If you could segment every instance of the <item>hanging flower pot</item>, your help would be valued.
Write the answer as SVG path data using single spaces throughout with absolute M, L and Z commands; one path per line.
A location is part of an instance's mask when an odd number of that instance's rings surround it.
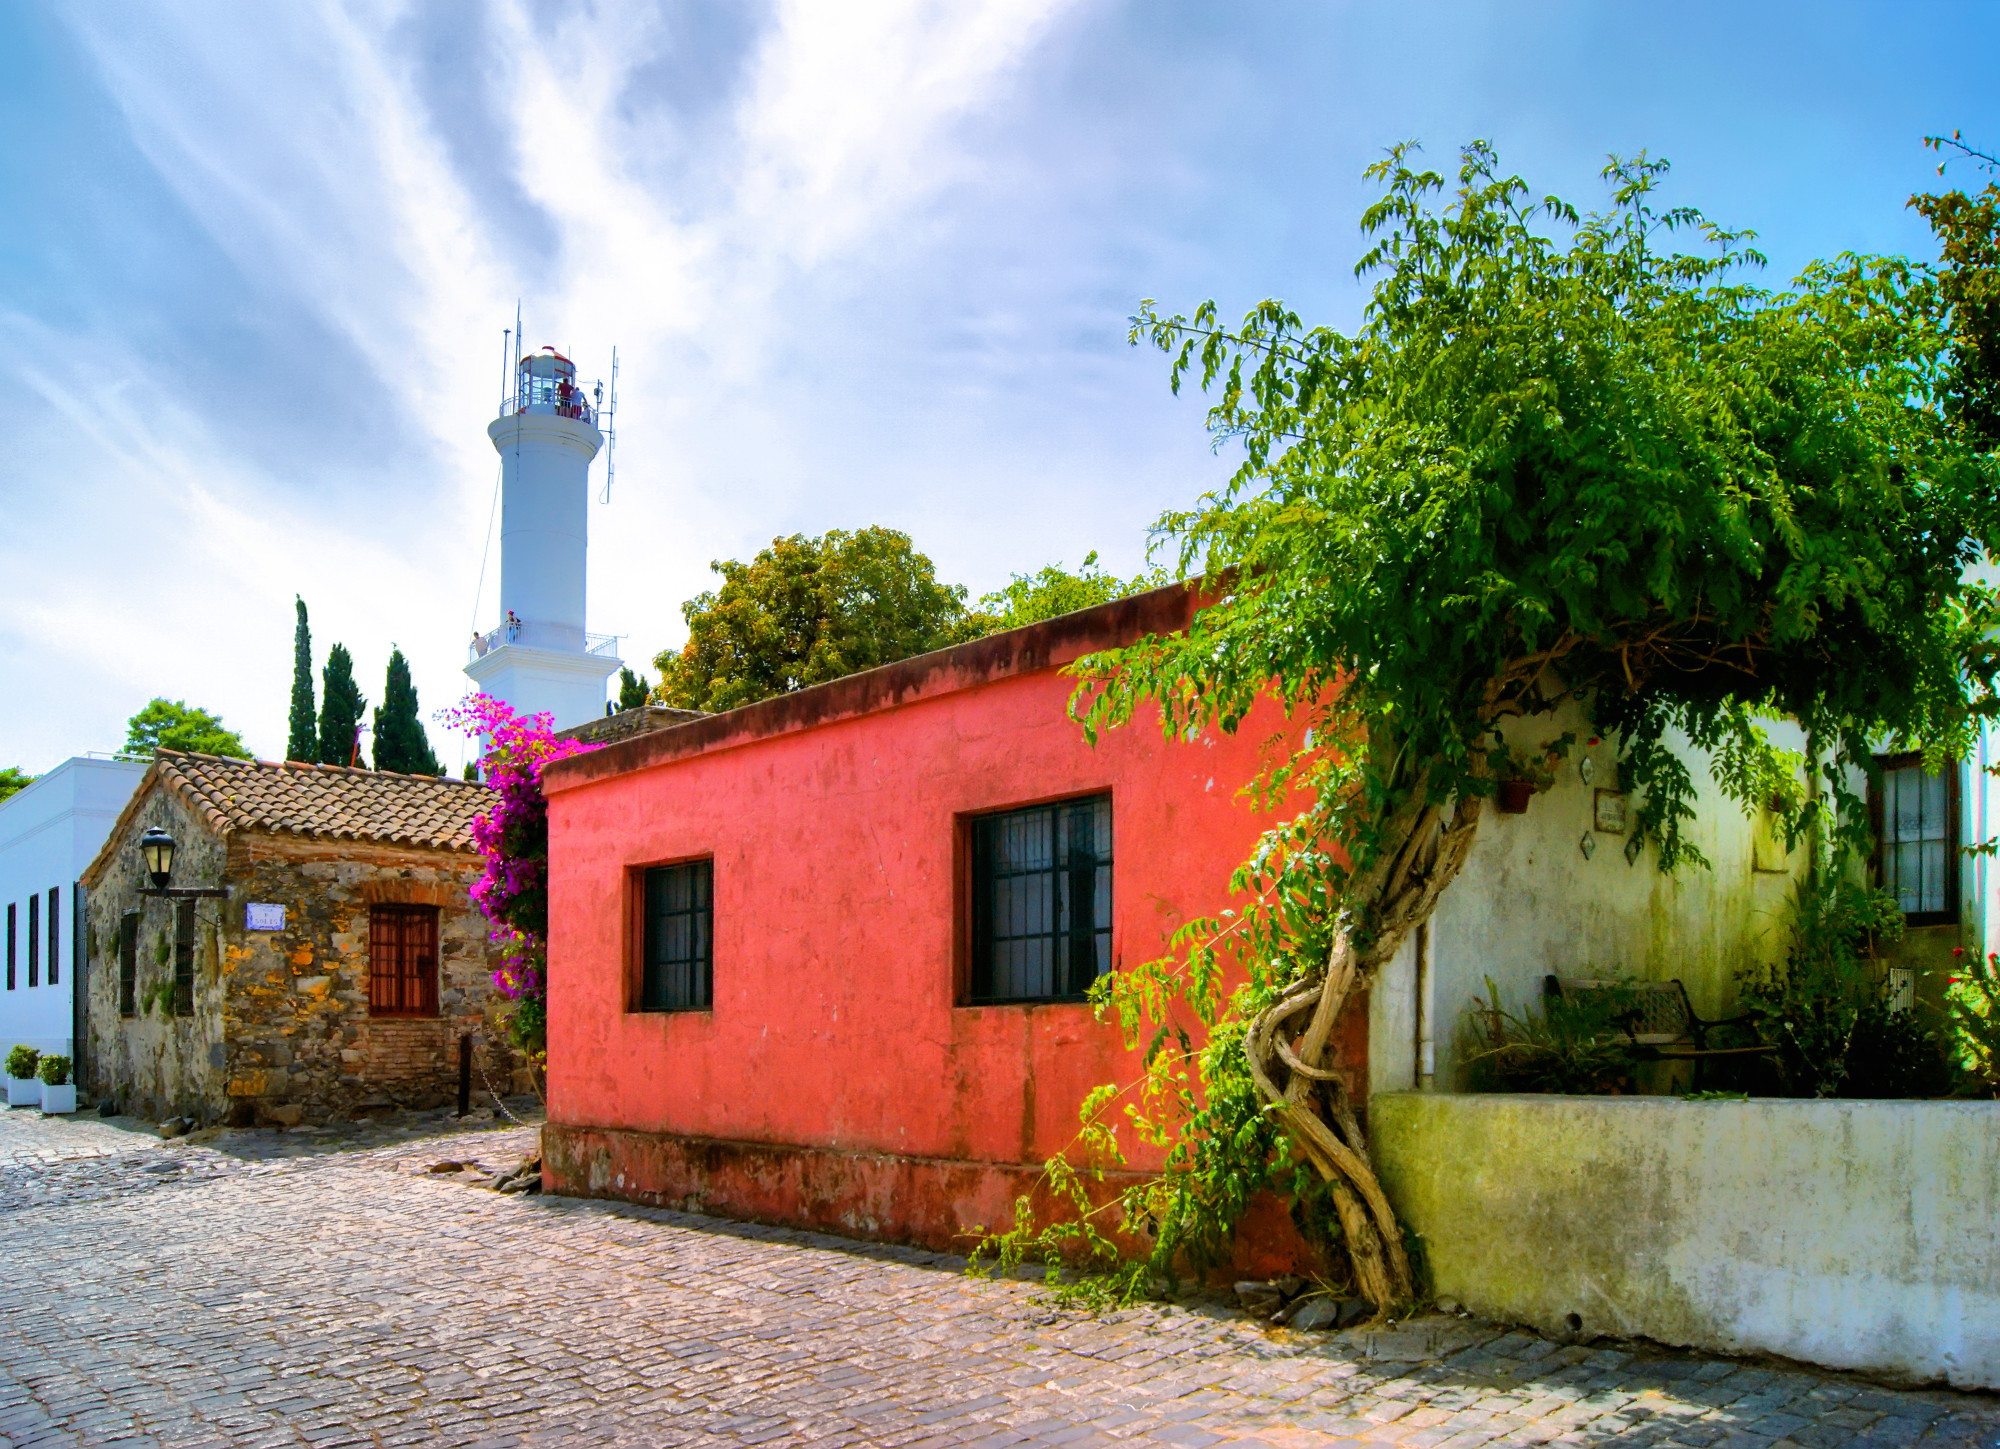
M 1536 790 L 1535 782 L 1528 779 L 1505 779 L 1498 784 L 1497 805 L 1501 813 L 1518 815 L 1526 813 L 1530 801 Z

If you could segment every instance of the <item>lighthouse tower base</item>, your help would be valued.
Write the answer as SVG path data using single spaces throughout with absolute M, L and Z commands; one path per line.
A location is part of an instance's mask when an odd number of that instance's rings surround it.
M 613 655 L 555 650 L 502 641 L 470 661 L 465 670 L 482 693 L 506 700 L 517 714 L 549 713 L 557 731 L 603 717 L 608 691 L 607 681 L 624 663 Z

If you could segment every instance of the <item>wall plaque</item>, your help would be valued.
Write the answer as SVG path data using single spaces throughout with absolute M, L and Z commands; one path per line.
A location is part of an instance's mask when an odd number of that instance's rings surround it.
M 253 931 L 281 931 L 285 929 L 285 906 L 281 904 L 249 903 L 246 907 L 246 928 Z
M 1593 827 L 1598 833 L 1623 834 L 1628 830 L 1628 796 L 1623 792 L 1605 789 L 1599 789 L 1594 792 L 1594 810 Z

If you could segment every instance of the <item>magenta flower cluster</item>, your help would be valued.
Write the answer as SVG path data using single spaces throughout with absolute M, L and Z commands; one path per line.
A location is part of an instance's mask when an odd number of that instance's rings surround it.
M 544 993 L 547 927 L 547 809 L 539 777 L 548 763 L 597 747 L 555 737 L 549 714 L 517 715 L 505 701 L 476 693 L 438 716 L 443 723 L 481 739 L 486 749 L 479 763 L 481 780 L 495 791 L 496 803 L 472 823 L 472 837 L 485 862 L 485 871 L 472 891 L 474 901 L 495 927 L 492 938 L 502 946 L 502 964 L 494 976 L 496 986 L 508 999 L 540 1000 Z

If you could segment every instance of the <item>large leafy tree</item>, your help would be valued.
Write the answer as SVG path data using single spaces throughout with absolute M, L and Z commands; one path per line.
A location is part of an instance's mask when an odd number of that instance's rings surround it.
M 409 774 L 441 775 L 444 770 L 432 750 L 419 715 L 418 698 L 407 661 L 398 648 L 393 647 L 387 670 L 383 703 L 374 713 L 373 739 L 374 769 Z
M 0 802 L 32 784 L 37 777 L 25 774 L 19 767 L 0 768 Z
M 973 619 L 993 630 L 1008 629 L 1047 620 L 1171 582 L 1163 569 L 1141 574 L 1128 581 L 1102 571 L 1096 551 L 1091 551 L 1077 572 L 1069 572 L 1059 563 L 1030 574 L 1013 575 L 1006 587 L 980 597 Z
M 246 759 L 252 757 L 238 734 L 224 727 L 219 717 L 203 709 L 156 697 L 128 721 L 128 733 L 122 753 L 149 758 L 162 748 Z
M 1941 246 L 1940 294 L 1950 309 L 1951 353 L 1943 399 L 1951 417 L 1963 427 L 1971 445 L 1989 450 L 2000 444 L 2000 184 L 1990 182 L 1974 196 L 1961 189 L 1914 196 L 1910 202 L 1931 225 Z M 1992 174 L 2000 171 L 2000 159 L 1970 146 L 1955 136 L 1926 138 L 1927 146 Z
M 748 564 L 732 561 L 711 564 L 724 583 L 682 606 L 690 633 L 683 649 L 663 651 L 654 661 L 662 677 L 652 697 L 669 706 L 714 711 L 725 710 L 936 649 L 985 631 L 968 622 L 964 588 L 938 583 L 931 560 L 915 550 L 907 534 L 877 526 L 851 532 L 836 530 L 818 538 L 796 535 L 778 538 Z
M 1171 1147 L 1167 1173 L 1123 1202 L 1158 1232 L 1152 1270 L 1219 1247 L 1253 1189 L 1272 1184 L 1330 1204 L 1363 1292 L 1383 1306 L 1409 1297 L 1412 1283 L 1399 1227 L 1375 1177 L 1357 1115 L 1325 1058 L 1336 1016 L 1447 890 L 1465 860 L 1513 731 L 1544 733 L 1567 701 L 1621 746 L 1620 781 L 1637 796 L 1632 852 L 1666 868 L 1700 864 L 1684 826 L 1695 787 L 1677 731 L 1746 808 L 1778 799 L 1790 831 L 1866 832 L 1850 781 L 1878 738 L 1938 747 L 1964 740 L 1993 680 L 1993 594 L 1967 579 L 2000 523 L 1997 470 L 1949 421 L 1950 316 L 1930 272 L 1899 260 L 1850 257 L 1810 268 L 1785 292 L 1740 281 L 1755 252 L 1692 210 L 1656 208 L 1663 162 L 1612 163 L 1608 209 L 1588 216 L 1502 172 L 1489 147 L 1465 149 L 1454 184 L 1399 147 L 1369 172 L 1384 192 L 1363 218 L 1374 290 L 1357 331 L 1311 328 L 1276 301 L 1226 327 L 1210 303 L 1189 319 L 1143 308 L 1132 335 L 1168 351 L 1175 388 L 1191 376 L 1212 393 L 1211 432 L 1245 450 L 1228 484 L 1159 525 L 1212 595 L 1188 630 L 1085 662 L 1077 707 L 1094 731 L 1156 706 L 1172 736 L 1236 730 L 1257 700 L 1277 696 L 1299 727 L 1252 793 L 1283 809 L 1238 879 L 1240 911 L 1187 926 L 1169 958 L 1105 978 L 1112 1005 L 1147 1056 L 1150 1121 Z M 1764 733 L 1774 717 L 1804 726 L 1808 757 L 1784 754 Z M 1225 988 L 1232 961 L 1248 984 Z
M 289 712 L 287 759 L 311 763 L 319 758 L 315 713 L 311 638 L 307 610 L 301 597 L 294 596 L 296 609 L 294 674 Z
M 366 710 L 366 701 L 354 679 L 352 656 L 343 644 L 334 643 L 322 674 L 321 708 L 318 731 L 318 759 L 320 763 L 339 765 L 360 764 L 359 734 Z

